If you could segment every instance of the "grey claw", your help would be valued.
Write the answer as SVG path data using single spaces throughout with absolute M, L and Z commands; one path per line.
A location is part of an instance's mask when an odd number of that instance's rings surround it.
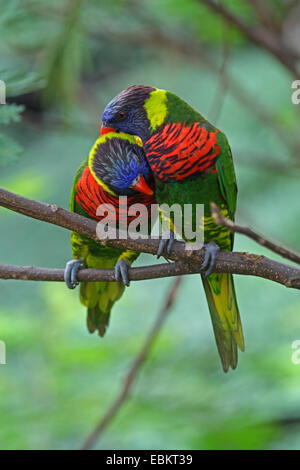
M 75 289 L 79 282 L 77 279 L 77 275 L 79 270 L 83 268 L 83 264 L 82 264 L 81 260 L 75 259 L 68 262 L 67 262 L 64 273 L 64 279 L 66 284 L 69 289 Z
M 165 249 L 166 249 L 168 255 L 170 255 L 173 245 L 175 241 L 175 236 L 173 231 L 169 230 L 167 231 L 162 233 L 162 235 L 157 252 L 157 259 L 159 259 L 162 255 Z
M 121 282 L 126 286 L 129 287 L 130 284 L 129 275 L 130 264 L 126 261 L 124 260 L 120 260 L 116 263 L 115 268 L 115 277 L 116 281 Z
M 214 242 L 209 242 L 208 244 L 204 245 L 205 251 L 204 261 L 203 262 L 201 266 L 201 271 L 206 270 L 205 275 L 206 278 L 212 273 L 215 267 L 215 265 L 217 254 L 220 250 L 219 246 Z
M 214 268 L 215 262 L 211 261 L 210 267 L 206 270 L 205 274 L 205 278 L 209 277 L 209 275 L 213 272 Z
M 167 244 L 168 240 L 164 239 L 161 239 L 159 243 L 159 246 L 157 252 L 157 259 L 159 259 L 162 255 L 164 251 Z
M 205 270 L 209 266 L 210 258 L 210 252 L 207 248 L 207 245 L 204 245 L 205 252 L 204 256 L 204 260 L 201 266 L 201 270 Z
M 173 234 L 168 241 L 167 250 L 167 254 L 170 255 L 175 241 L 175 237 L 173 232 L 170 232 Z

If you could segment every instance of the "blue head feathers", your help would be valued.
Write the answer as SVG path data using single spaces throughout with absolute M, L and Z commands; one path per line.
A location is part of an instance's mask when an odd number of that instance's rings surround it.
M 111 127 L 119 131 L 125 132 L 130 134 L 137 135 L 144 141 L 148 136 L 149 120 L 148 122 L 147 114 L 143 106 L 145 102 L 149 97 L 151 92 L 156 88 L 148 86 L 136 85 L 128 88 L 120 93 L 112 100 L 108 104 L 105 109 L 102 116 L 103 126 L 107 127 Z
M 114 137 L 108 136 L 104 142 L 101 142 L 94 147 L 93 154 L 93 158 L 91 163 L 93 172 L 111 191 L 118 195 L 133 195 L 139 191 L 151 195 L 154 191 L 147 185 L 152 183 L 152 175 L 142 147 L 123 138 L 118 138 L 118 133 Z

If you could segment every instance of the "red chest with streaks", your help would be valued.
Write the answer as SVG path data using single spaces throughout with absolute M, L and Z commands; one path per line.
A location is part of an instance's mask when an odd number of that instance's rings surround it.
M 126 225 L 136 218 L 140 214 L 128 215 L 128 213 L 134 204 L 142 204 L 146 207 L 145 216 L 146 218 L 150 218 L 151 212 L 151 204 L 155 204 L 156 202 L 154 197 L 138 193 L 137 195 L 125 197 L 121 196 L 120 198 L 109 193 L 96 181 L 90 171 L 88 165 L 83 172 L 75 187 L 75 200 L 77 204 L 79 204 L 88 215 L 96 220 L 101 220 L 104 216 L 107 221 L 114 221 L 118 224 L 127 226 Z M 101 206 L 101 211 L 98 207 Z
M 145 144 L 145 152 L 150 165 L 153 172 L 157 178 L 164 182 L 175 181 L 180 181 L 194 174 L 201 173 L 213 168 L 217 157 L 220 152 L 216 134 L 221 131 L 209 131 L 198 123 L 191 125 L 186 125 L 183 123 L 164 124 Z

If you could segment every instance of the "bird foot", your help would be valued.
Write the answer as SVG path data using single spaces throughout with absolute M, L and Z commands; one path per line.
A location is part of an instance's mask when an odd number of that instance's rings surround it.
M 159 246 L 157 252 L 157 259 L 159 259 L 162 255 L 164 251 L 165 249 L 168 255 L 170 255 L 173 245 L 175 241 L 175 235 L 173 231 L 172 230 L 168 230 L 163 232 L 160 239 Z
M 206 270 L 205 274 L 206 279 L 213 271 L 215 267 L 216 259 L 217 255 L 220 250 L 219 246 L 214 242 L 210 242 L 204 245 L 205 253 L 204 260 L 200 268 L 202 272 L 202 270 Z
M 130 264 L 126 261 L 121 259 L 116 264 L 114 269 L 115 271 L 115 277 L 116 281 L 121 282 L 126 286 L 129 287 L 130 284 L 129 275 Z
M 79 280 L 78 282 L 77 277 L 78 271 L 84 267 L 80 259 L 74 259 L 67 262 L 64 273 L 64 279 L 66 284 L 69 289 L 75 289 L 79 284 Z

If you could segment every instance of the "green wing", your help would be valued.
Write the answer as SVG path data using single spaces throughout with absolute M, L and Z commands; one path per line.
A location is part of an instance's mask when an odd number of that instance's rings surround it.
M 70 198 L 69 209 L 71 212 L 75 212 L 75 191 L 76 185 L 82 174 L 85 168 L 88 164 L 88 157 L 87 157 L 78 169 L 75 175 L 71 192 Z
M 230 217 L 233 221 L 236 209 L 237 191 L 237 186 L 235 173 L 232 156 L 231 150 L 225 134 L 221 133 L 218 136 L 218 142 L 221 148 L 221 152 L 216 164 L 217 168 L 218 180 L 220 189 L 222 196 L 226 202 L 229 212 Z
M 244 341 L 241 322 L 236 297 L 233 278 L 231 274 L 225 273 L 213 273 L 206 279 L 202 276 L 203 283 L 211 316 L 217 347 L 220 355 L 224 371 L 227 372 L 229 368 L 236 369 L 238 358 L 237 351 L 237 347 L 244 351 Z M 218 143 L 221 148 L 221 152 L 216 164 L 217 170 L 219 188 L 223 199 L 227 207 L 228 215 L 233 221 L 235 216 L 237 193 L 237 186 L 231 151 L 226 137 L 221 131 L 218 135 Z M 231 248 L 233 243 L 233 235 L 228 232 L 226 237 L 231 239 Z
M 121 282 L 81 282 L 80 287 L 80 301 L 87 309 L 87 324 L 89 332 L 92 333 L 97 330 L 100 337 L 104 335 L 109 323 L 111 309 L 116 301 L 121 297 L 126 287 Z M 123 259 L 131 264 L 140 254 L 129 250 L 124 251 L 113 247 L 106 247 L 98 244 L 94 241 L 75 232 L 71 232 L 71 242 L 74 259 L 81 259 L 86 267 L 98 269 L 113 269 L 118 260 Z M 76 190 L 76 185 L 88 163 L 88 159 L 85 160 L 76 172 L 71 193 L 69 210 L 84 216 L 89 217 L 81 207 L 75 200 Z

